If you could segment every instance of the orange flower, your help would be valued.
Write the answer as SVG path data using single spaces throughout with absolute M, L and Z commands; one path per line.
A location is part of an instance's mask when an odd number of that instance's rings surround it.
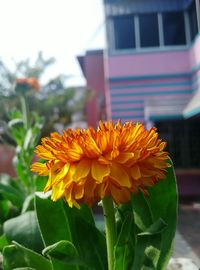
M 16 91 L 26 91 L 30 89 L 34 89 L 34 90 L 38 91 L 40 90 L 40 86 L 37 79 L 32 77 L 30 78 L 17 78 L 16 81 Z
M 37 162 L 32 165 L 32 171 L 37 172 L 41 175 L 48 175 L 49 178 L 44 191 L 52 190 L 52 200 L 55 201 L 63 197 L 71 208 L 74 204 L 78 208 L 80 203 L 85 203 L 92 207 L 94 202 L 99 201 L 106 196 L 111 196 L 116 204 L 128 202 L 130 198 L 130 193 L 137 193 L 140 189 L 144 194 L 148 194 L 147 188 L 154 185 L 160 180 L 164 179 L 169 158 L 167 152 L 163 151 L 167 144 L 159 139 L 155 128 L 146 131 L 143 124 L 128 122 L 123 125 L 118 121 L 116 125 L 111 121 L 104 123 L 100 122 L 97 130 L 90 128 L 86 130 L 71 130 L 63 131 L 63 135 L 56 133 L 52 133 L 50 138 L 42 138 L 42 145 L 38 145 L 35 151 L 39 157 L 47 161 L 42 164 Z

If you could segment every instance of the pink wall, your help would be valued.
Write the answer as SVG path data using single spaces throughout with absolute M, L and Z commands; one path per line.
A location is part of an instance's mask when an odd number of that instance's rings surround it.
M 4 145 L 0 145 L 0 173 L 4 173 L 9 174 L 9 175 L 14 177 L 16 175 L 14 169 L 12 162 L 13 157 L 15 153 L 15 151 L 14 147 L 12 147 Z
M 84 71 L 87 82 L 87 88 L 93 91 L 94 91 L 94 95 L 88 102 L 86 108 L 86 112 L 88 124 L 95 127 L 100 119 L 104 118 L 105 111 L 103 111 L 100 107 L 99 103 L 101 98 L 105 98 L 105 91 L 104 74 L 103 53 L 102 51 L 97 51 L 96 53 L 91 51 L 91 52 L 86 54 L 84 57 Z
M 156 52 L 131 54 L 123 55 L 113 55 L 109 57 L 109 77 L 126 76 L 134 76 L 151 75 L 184 73 L 190 71 L 190 59 L 188 54 L 188 50 L 184 50 L 180 51 L 163 51 Z

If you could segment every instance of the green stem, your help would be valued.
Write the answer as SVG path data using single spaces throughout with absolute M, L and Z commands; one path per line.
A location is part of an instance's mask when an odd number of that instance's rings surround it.
M 30 119 L 29 108 L 27 102 L 27 100 L 25 94 L 22 93 L 20 96 L 21 107 L 23 120 L 25 129 L 27 135 L 27 132 L 30 127 Z M 24 160 L 24 169 L 27 173 L 26 183 L 27 189 L 28 194 L 32 194 L 34 191 L 33 179 L 32 174 L 29 173 L 29 169 L 30 165 L 29 163 L 28 165 L 25 157 L 26 153 L 27 152 L 22 149 L 21 155 L 23 156 Z
M 29 120 L 30 122 L 29 116 L 29 112 L 25 96 L 22 94 L 21 96 L 20 94 L 20 99 L 21 103 L 22 113 L 24 124 L 26 130 L 28 130 L 29 126 Z
M 103 206 L 104 218 L 105 222 L 106 238 L 107 249 L 108 263 L 108 270 L 113 270 L 114 262 L 114 248 L 116 241 L 116 226 L 115 219 L 113 202 L 111 197 L 106 197 L 102 200 Z

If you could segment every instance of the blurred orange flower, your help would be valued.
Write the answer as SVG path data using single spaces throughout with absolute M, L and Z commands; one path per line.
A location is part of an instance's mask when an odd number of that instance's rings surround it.
M 106 196 L 111 196 L 116 204 L 124 203 L 130 201 L 130 193 L 137 193 L 140 189 L 144 194 L 148 194 L 147 188 L 154 185 L 160 180 L 165 179 L 166 168 L 170 166 L 168 163 L 169 158 L 167 152 L 163 151 L 167 144 L 159 139 L 155 127 L 145 131 L 144 124 L 128 122 L 123 125 L 119 121 L 115 124 L 111 121 L 109 122 L 100 122 L 97 131 L 92 128 L 84 130 L 77 129 L 74 131 L 70 129 L 66 131 L 61 135 L 57 133 L 52 133 L 50 138 L 42 138 L 42 144 L 37 146 L 35 151 L 39 158 L 46 159 L 46 163 L 41 163 L 37 162 L 32 165 L 32 171 L 37 172 L 41 175 L 48 175 L 49 177 L 44 191 L 52 190 L 52 194 L 51 198 L 55 201 L 63 197 L 71 208 L 74 204 L 77 208 L 81 203 L 85 203 L 90 206 L 95 202 L 99 201 Z
M 16 91 L 23 89 L 22 90 L 22 91 L 26 91 L 30 89 L 34 89 L 34 90 L 38 91 L 40 90 L 40 86 L 37 79 L 32 77 L 30 78 L 17 78 L 16 81 Z

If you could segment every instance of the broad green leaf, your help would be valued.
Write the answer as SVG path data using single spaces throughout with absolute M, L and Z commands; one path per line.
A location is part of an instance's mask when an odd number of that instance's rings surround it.
M 146 235 L 152 235 L 160 233 L 165 229 L 166 229 L 167 224 L 160 218 L 148 228 L 147 229 L 146 231 L 138 234 L 139 236 Z
M 45 198 L 40 198 L 37 193 L 35 197 L 35 205 L 37 216 L 38 221 L 41 233 L 42 233 L 42 237 L 46 247 L 51 245 L 62 240 L 67 240 L 71 242 L 72 241 L 72 237 L 70 229 L 69 222 L 68 218 L 64 209 L 65 205 L 63 204 L 62 200 L 57 201 L 59 202 L 54 202 L 49 199 Z
M 114 270 L 119 270 L 117 269 L 124 270 L 128 270 L 132 264 L 132 263 L 134 256 L 134 243 L 135 239 L 132 236 L 132 231 L 134 227 L 133 220 L 133 214 L 129 213 L 126 217 L 123 224 L 122 225 L 121 230 L 118 237 L 117 242 L 114 249 Z
M 167 225 L 166 229 L 161 233 L 161 245 L 160 249 L 161 249 L 160 257 L 158 263 L 157 270 L 161 270 L 166 269 L 167 264 L 169 259 L 171 255 L 172 249 L 173 239 L 175 235 L 177 220 L 177 191 L 176 180 L 173 168 L 173 164 L 171 163 L 172 166 L 167 170 L 168 172 L 165 180 L 161 181 L 149 190 L 150 195 L 145 199 L 150 206 L 154 222 L 160 218 L 164 221 Z
M 35 252 L 34 251 L 27 248 L 14 241 L 13 242 L 16 247 L 17 247 L 17 251 L 18 250 L 22 253 L 26 263 L 28 267 L 34 268 L 38 270 L 52 270 L 52 266 L 49 260 L 44 257 L 41 255 Z M 20 264 L 19 266 L 21 267 Z
M 40 252 L 43 248 L 42 240 L 40 234 L 37 222 L 36 216 L 34 211 L 29 211 L 17 217 L 8 220 L 4 223 L 3 228 L 5 234 L 7 239 L 10 241 L 15 241 L 29 248 Z
M 142 267 L 143 266 L 152 267 L 152 269 L 156 269 L 158 261 L 160 255 L 161 237 L 161 233 L 165 230 L 167 226 L 165 222 L 161 219 L 159 219 L 148 228 L 147 228 L 145 232 L 138 233 L 137 236 L 137 242 L 135 248 L 135 255 L 133 264 L 132 269 L 133 270 L 141 269 Z
M 72 241 L 72 237 L 68 218 L 64 209 L 65 205 L 63 204 L 62 200 L 57 201 L 59 202 L 54 202 L 47 198 L 42 197 L 42 193 L 37 192 L 35 198 L 35 207 L 37 215 L 38 222 L 44 243 L 46 247 L 50 246 L 62 240 Z M 54 270 L 66 270 L 66 264 L 62 263 L 62 261 L 59 261 L 53 258 L 51 258 L 52 265 Z M 69 270 L 78 270 L 79 268 L 75 266 L 71 266 Z
M 27 265 L 27 264 L 23 255 L 22 252 L 19 251 L 15 245 L 8 245 L 10 246 L 6 246 L 3 250 L 3 269 L 6 270 L 13 270 L 14 268 L 21 267 L 26 267 Z
M 92 269 L 106 269 L 106 249 L 105 238 L 95 226 L 91 211 L 88 207 L 84 205 L 79 209 L 73 208 L 69 208 L 61 199 L 57 202 L 53 202 L 49 199 L 43 199 L 37 196 L 36 197 L 35 202 L 38 220 L 41 232 L 46 246 L 51 245 L 62 240 L 66 240 L 72 242 L 77 249 L 81 260 Z M 81 267 L 80 269 L 86 269 Z
M 79 253 L 82 260 L 93 269 L 93 268 L 97 270 L 103 269 L 107 269 L 106 243 L 104 235 L 96 228 L 92 213 L 90 208 L 85 205 L 81 205 L 81 209 L 66 207 L 64 208 L 68 217 L 70 221 L 70 227 L 71 229 L 73 242 L 77 249 Z
M 135 216 L 135 205 L 137 205 L 137 195 L 132 202 L 132 206 L 134 210 L 135 220 L 141 231 L 142 232 L 138 232 L 137 238 L 137 242 L 135 252 L 135 258 L 132 270 L 133 269 L 136 270 L 141 268 L 143 264 L 143 266 L 150 267 L 157 270 L 165 270 L 168 262 L 171 252 L 173 240 L 175 233 L 176 228 L 177 212 L 177 195 L 176 182 L 173 170 L 173 167 L 169 167 L 166 179 L 160 182 L 153 187 L 149 189 L 149 196 L 144 197 L 141 193 L 138 201 L 137 214 Z M 141 214 L 139 208 L 139 204 L 141 208 Z M 145 210 L 149 209 L 149 213 Z M 148 222 L 149 222 L 149 226 L 147 227 Z M 152 220 L 152 223 L 149 221 Z
M 153 235 L 139 235 L 137 238 L 137 243 L 135 247 L 135 251 L 133 264 L 131 268 L 130 267 L 131 270 L 146 269 L 142 267 L 149 267 L 152 269 L 157 270 L 157 264 L 159 259 L 160 253 L 161 234 L 157 234 Z
M 57 258 L 63 260 L 69 261 L 69 260 L 77 257 L 78 255 L 78 253 L 74 245 L 70 242 L 65 240 L 62 240 L 52 245 L 47 247 L 42 251 L 43 255 L 49 255 Z
M 62 263 L 68 265 L 80 265 L 84 266 L 84 263 L 81 261 L 76 248 L 75 247 L 71 242 L 64 240 L 63 240 L 45 248 L 42 253 L 46 256 L 53 257 L 53 258 L 59 260 L 57 261 L 62 261 Z
M 134 219 L 135 223 L 141 231 L 145 231 L 153 222 L 152 213 L 151 214 L 151 209 L 148 204 L 144 198 L 144 195 L 140 192 L 136 195 L 132 195 L 131 198 L 132 207 L 134 215 Z

